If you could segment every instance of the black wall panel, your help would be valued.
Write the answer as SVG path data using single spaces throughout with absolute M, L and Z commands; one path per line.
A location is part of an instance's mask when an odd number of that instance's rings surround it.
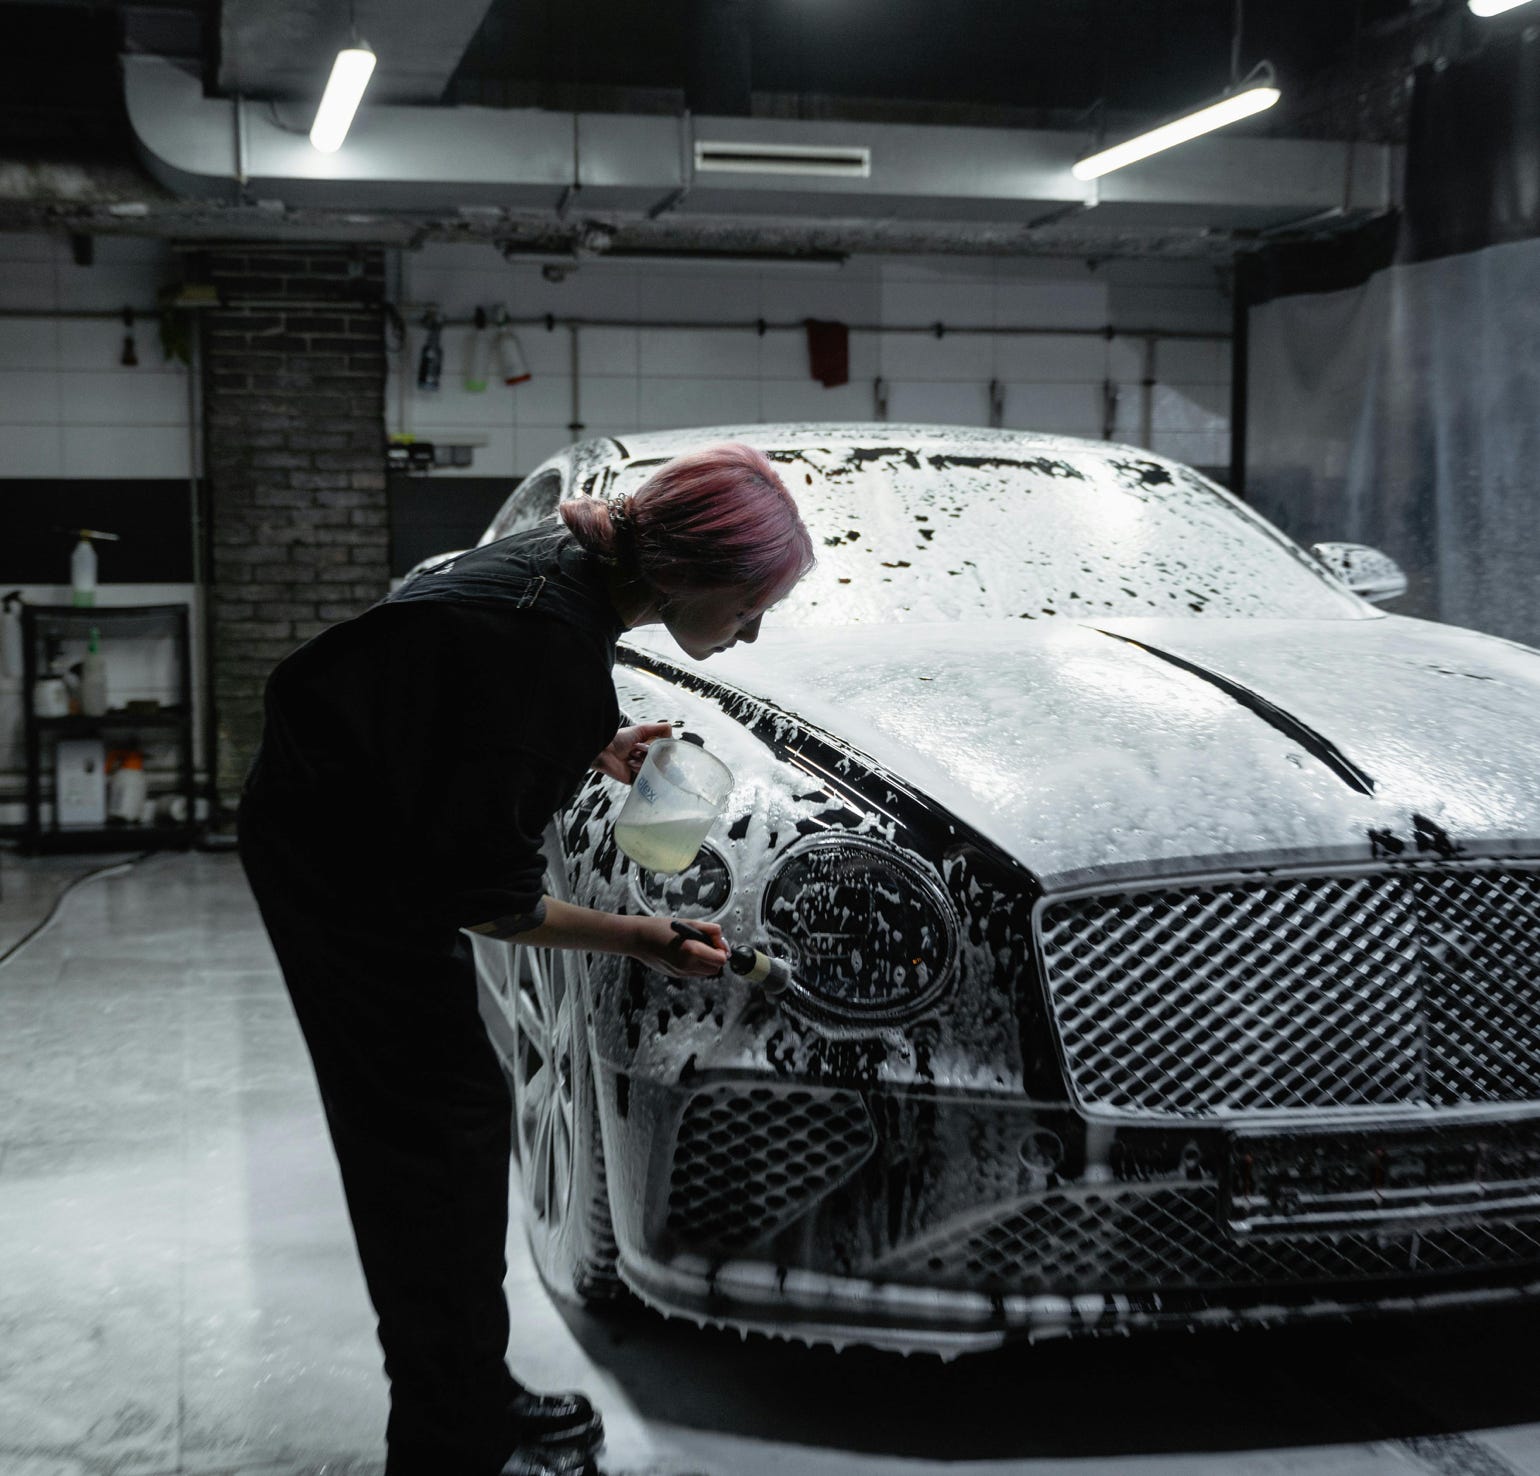
M 520 479 L 516 477 L 432 477 L 392 473 L 387 480 L 390 527 L 390 576 L 401 577 L 419 561 L 436 554 L 474 546 Z
M 0 479 L 0 584 L 69 584 L 70 556 L 77 541 L 73 530 L 89 528 L 118 533 L 120 541 L 97 544 L 100 583 L 184 583 L 193 581 L 191 488 L 187 479 Z

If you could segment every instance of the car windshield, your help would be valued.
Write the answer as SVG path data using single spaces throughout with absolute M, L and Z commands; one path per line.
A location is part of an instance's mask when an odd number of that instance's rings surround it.
M 784 625 L 1151 616 L 1234 616 L 1354 619 L 1371 612 L 1323 575 L 1299 548 L 1191 470 L 1124 453 L 1053 448 L 1045 454 L 1005 458 L 903 447 L 811 448 L 766 452 L 777 463 L 813 537 L 819 564 L 766 619 Z M 633 491 L 660 463 L 651 459 L 622 468 L 609 490 Z

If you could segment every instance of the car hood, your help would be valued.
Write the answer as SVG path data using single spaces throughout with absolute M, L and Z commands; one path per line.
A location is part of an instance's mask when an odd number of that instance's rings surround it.
M 1380 616 L 1358 620 L 1126 619 L 1090 624 L 1050 621 L 764 630 L 761 640 L 698 663 L 670 656 L 708 678 L 720 678 L 840 738 L 1024 863 L 1047 889 L 1220 866 L 1339 862 L 1379 855 L 1530 854 L 1540 833 L 1540 653 L 1478 633 L 1403 617 Z M 662 652 L 667 637 L 644 642 Z

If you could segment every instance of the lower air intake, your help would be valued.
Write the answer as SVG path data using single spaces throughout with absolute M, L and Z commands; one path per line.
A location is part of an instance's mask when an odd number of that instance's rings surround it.
M 724 1086 L 701 1092 L 689 1102 L 678 1130 L 670 1187 L 668 1229 L 687 1245 L 742 1248 L 770 1237 L 809 1211 L 868 1157 L 876 1140 L 865 1105 L 857 1093 Z
M 1073 1295 L 1078 1293 L 1225 1290 L 1402 1279 L 1540 1264 L 1540 1222 L 1494 1223 L 1399 1234 L 1323 1234 L 1245 1239 L 1230 1237 L 1219 1227 L 1213 1188 L 1051 1193 L 993 1216 L 958 1224 L 888 1257 L 876 1269 L 877 1275 L 1000 1293 Z

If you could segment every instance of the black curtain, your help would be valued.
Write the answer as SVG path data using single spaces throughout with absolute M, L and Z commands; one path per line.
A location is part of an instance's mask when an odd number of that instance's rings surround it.
M 1405 195 L 1405 222 L 1399 259 L 1408 262 L 1424 261 L 1540 236 L 1540 41 L 1531 28 L 1494 38 L 1482 51 L 1440 68 L 1430 63 L 1417 69 L 1410 112 Z

